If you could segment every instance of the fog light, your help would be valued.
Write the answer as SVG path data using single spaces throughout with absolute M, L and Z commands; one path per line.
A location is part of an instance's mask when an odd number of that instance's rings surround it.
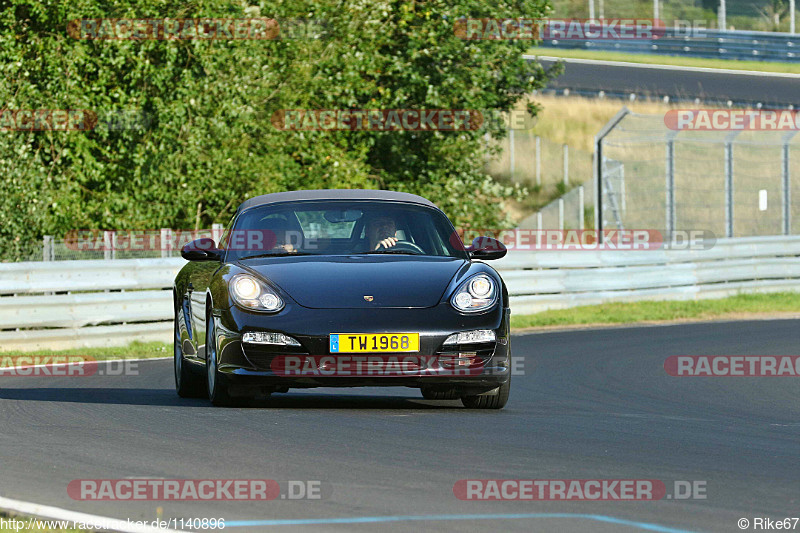
M 482 362 L 482 358 L 479 357 L 476 352 L 460 352 L 457 354 L 444 354 L 439 356 L 439 360 L 440 362 L 458 366 L 471 366 L 474 364 Z
M 282 333 L 270 332 L 249 332 L 243 334 L 242 342 L 250 344 L 266 344 L 275 345 L 298 346 L 302 345 L 295 339 Z
M 497 339 L 494 330 L 473 330 L 471 331 L 462 332 L 450 335 L 443 343 L 445 345 L 474 344 L 478 343 L 493 342 Z
M 485 366 L 484 358 L 478 355 L 474 352 L 461 352 L 457 354 L 444 354 L 439 356 L 438 359 L 440 366 L 445 369 L 455 370 L 460 369 L 473 369 Z

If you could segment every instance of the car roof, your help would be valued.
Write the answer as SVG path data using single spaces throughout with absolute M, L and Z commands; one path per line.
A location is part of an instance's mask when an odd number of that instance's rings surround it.
M 436 205 L 421 196 L 402 192 L 382 190 L 352 189 L 323 189 L 319 190 L 303 190 L 266 194 L 248 199 L 238 207 L 237 212 L 256 206 L 288 202 L 295 202 L 313 200 L 369 200 L 392 201 L 417 204 L 432 207 L 438 209 Z

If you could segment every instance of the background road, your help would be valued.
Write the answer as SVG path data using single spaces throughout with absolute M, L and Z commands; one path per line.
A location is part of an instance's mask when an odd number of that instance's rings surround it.
M 800 104 L 800 76 L 784 77 L 762 73 L 751 75 L 727 71 L 707 72 L 676 67 L 670 70 L 641 64 L 616 65 L 612 63 L 569 59 L 564 67 L 564 73 L 550 83 L 547 87 L 561 89 L 568 88 L 574 91 L 590 91 L 596 93 L 602 90 L 608 93 L 635 93 L 640 96 L 661 97 L 666 96 L 690 99 L 699 98 L 703 100 L 763 103 L 765 107 L 794 105 L 796 109 Z M 553 60 L 541 60 L 544 67 L 553 65 Z
M 800 439 L 800 397 L 797 378 L 681 378 L 666 376 L 662 362 L 669 355 L 797 355 L 797 319 L 540 333 L 513 337 L 513 355 L 524 357 L 525 376 L 515 376 L 509 405 L 499 413 L 465 410 L 459 402 L 427 402 L 413 389 L 322 389 L 278 395 L 269 406 L 227 409 L 213 408 L 205 400 L 181 400 L 174 394 L 171 361 L 138 362 L 139 376 L 0 377 L 0 466 L 0 496 L 112 517 L 152 520 L 159 505 L 165 517 L 224 517 L 233 531 L 359 531 L 423 529 L 433 531 L 609 531 L 737 531 L 738 518 L 799 516 L 800 510 L 798 443 Z M 225 502 L 83 502 L 70 500 L 65 490 L 70 479 L 127 477 L 321 480 L 325 497 L 317 501 Z M 706 480 L 708 499 L 613 502 L 467 502 L 453 497 L 453 482 L 466 478 L 589 479 L 649 478 L 663 480 L 671 490 L 673 480 Z M 424 522 L 397 521 L 332 524 L 334 518 L 410 516 L 431 516 Z M 519 515 L 488 520 L 453 515 Z M 269 525 L 271 520 L 301 521 L 299 525 Z M 570 516 L 542 517 L 539 513 L 562 513 Z M 308 519 L 322 520 L 317 526 L 301 522 Z

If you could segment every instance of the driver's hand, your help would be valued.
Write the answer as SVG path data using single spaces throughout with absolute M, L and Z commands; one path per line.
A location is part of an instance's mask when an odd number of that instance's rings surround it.
M 392 247 L 395 246 L 398 241 L 398 239 L 394 237 L 390 237 L 382 240 L 376 245 L 375 250 L 377 250 L 382 247 L 386 248 L 387 249 Z

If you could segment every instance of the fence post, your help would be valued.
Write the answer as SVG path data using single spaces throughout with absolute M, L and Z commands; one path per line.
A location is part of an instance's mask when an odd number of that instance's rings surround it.
M 116 231 L 113 231 L 111 237 L 112 246 L 111 255 L 112 259 L 116 259 L 116 254 L 118 247 L 117 235 Z
M 510 176 L 512 181 L 514 180 L 515 170 L 515 129 L 509 129 L 509 142 L 510 164 Z
M 541 184 L 541 138 L 537 135 L 535 139 L 536 159 L 536 183 L 539 187 Z
M 54 241 L 53 236 L 49 235 L 44 235 L 43 240 L 43 261 L 54 261 Z
M 598 210 L 597 203 L 601 198 L 598 188 L 600 176 L 599 177 L 598 173 L 602 167 L 598 164 L 598 154 L 597 149 L 599 148 L 599 144 L 592 155 L 592 172 L 593 176 L 592 183 L 592 189 L 591 193 L 595 202 L 594 215 L 594 228 L 596 232 L 599 228 L 598 223 Z
M 563 151 L 563 182 L 565 186 L 569 184 L 569 148 L 567 144 L 564 144 L 562 149 Z
M 790 168 L 790 150 L 789 141 L 798 131 L 792 131 L 784 135 L 782 139 L 782 203 L 783 207 L 782 212 L 782 226 L 784 235 L 791 235 L 791 191 Z
M 563 232 L 564 228 L 564 201 L 563 197 L 558 199 L 558 222 L 559 230 Z
M 164 258 L 171 257 L 172 249 L 172 228 L 160 228 L 160 245 L 161 257 Z
M 540 210 L 537 214 L 537 220 L 536 243 L 536 248 L 538 249 L 541 247 L 543 216 Z
M 585 207 L 584 186 L 580 185 L 578 188 L 578 200 L 579 218 L 578 216 L 579 222 L 579 229 L 584 231 L 585 227 L 584 219 Z
M 114 246 L 113 231 L 103 231 L 104 241 L 104 260 L 112 260 L 114 257 Z
M 222 236 L 223 232 L 223 225 L 215 222 L 212 226 L 212 238 L 218 246 Z
M 602 196 L 603 164 L 603 157 L 602 144 L 603 140 L 624 118 L 630 112 L 627 107 L 623 107 L 603 128 L 594 138 L 595 148 L 595 152 L 593 156 L 594 169 L 593 170 L 593 177 L 595 200 L 595 228 L 598 238 L 598 244 L 603 244 L 603 218 L 602 208 L 603 200 Z
M 674 139 L 670 138 L 667 142 L 666 147 L 666 206 L 666 224 L 665 229 L 664 242 L 672 242 L 673 237 L 673 233 L 675 229 L 675 199 L 674 152 Z
M 726 140 L 724 146 L 725 162 L 724 160 L 725 182 L 724 192 L 725 194 L 725 233 L 728 238 L 733 237 L 733 220 L 734 216 L 733 201 L 733 146 L 731 140 Z

